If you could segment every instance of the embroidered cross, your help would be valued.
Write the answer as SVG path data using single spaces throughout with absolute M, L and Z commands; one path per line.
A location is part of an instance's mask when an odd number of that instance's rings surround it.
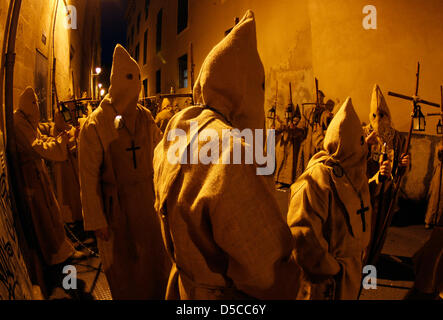
M 133 159 L 134 169 L 137 169 L 137 165 L 136 152 L 137 151 L 141 149 L 140 147 L 136 147 L 135 144 L 134 140 L 132 140 L 131 143 L 131 147 L 126 149 L 127 153 L 128 152 L 132 151 L 133 155 Z
M 366 230 L 366 223 L 365 214 L 368 210 L 369 212 L 369 207 L 364 207 L 364 203 L 361 199 L 361 210 L 360 208 L 357 212 L 357 214 L 361 215 L 362 224 L 363 232 L 367 231 Z

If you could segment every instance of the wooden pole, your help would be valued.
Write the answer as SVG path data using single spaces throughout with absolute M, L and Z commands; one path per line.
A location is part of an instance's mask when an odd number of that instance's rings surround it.
M 374 265 L 376 264 L 386 239 L 387 229 L 390 225 L 393 219 L 394 211 L 395 206 L 402 179 L 406 171 L 406 168 L 398 166 L 396 175 L 393 182 L 394 188 L 391 199 L 389 204 L 387 213 L 382 225 L 381 231 L 378 235 L 374 242 L 371 246 L 370 250 L 366 264 Z M 420 69 L 420 65 L 418 62 L 418 66 L 416 76 L 416 85 L 415 96 L 413 102 L 413 111 L 411 114 L 411 118 L 407 141 L 404 149 L 403 154 L 407 155 L 409 151 L 412 134 L 414 117 L 414 112 L 417 106 L 416 98 L 418 94 L 419 83 Z

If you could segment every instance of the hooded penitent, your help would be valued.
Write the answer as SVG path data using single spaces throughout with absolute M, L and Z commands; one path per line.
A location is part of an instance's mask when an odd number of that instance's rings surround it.
M 154 210 L 153 175 L 152 163 L 154 147 L 161 138 L 161 133 L 155 124 L 150 112 L 137 104 L 140 71 L 136 63 L 121 46 L 117 45 L 115 50 L 110 93 L 87 119 L 80 133 L 79 154 L 79 163 L 81 194 L 85 230 L 95 231 L 105 229 L 110 232 L 109 242 L 98 238 L 98 245 L 105 273 L 114 299 L 162 299 L 164 296 L 170 264 L 163 246 L 158 218 Z M 114 126 L 116 115 L 127 115 L 131 107 L 135 113 L 135 126 L 128 128 L 123 121 L 121 128 Z
M 37 238 L 39 247 L 47 264 L 51 265 L 61 263 L 74 253 L 74 248 L 66 237 L 59 205 L 53 190 L 52 183 L 43 160 L 62 162 L 67 159 L 67 151 L 66 144 L 62 140 L 42 135 L 38 129 L 39 113 L 37 98 L 32 88 L 27 88 L 20 97 L 18 107 L 14 114 L 14 124 L 17 140 L 17 146 L 19 165 L 23 179 L 25 197 L 32 216 L 33 225 Z
M 51 129 L 51 136 L 55 137 L 65 131 L 69 135 L 68 148 L 68 154 L 67 161 L 54 163 L 53 166 L 54 177 L 57 197 L 63 217 L 65 223 L 69 223 L 82 221 L 82 212 L 80 196 L 80 189 L 78 173 L 78 148 L 76 131 L 77 129 L 71 125 L 66 123 L 61 113 L 56 112 L 54 118 L 54 125 Z
M 387 143 L 388 150 L 392 150 L 395 131 L 392 126 L 392 121 L 390 111 L 387 104 L 380 87 L 376 84 L 373 89 L 371 100 L 369 119 L 370 119 L 370 124 L 373 129 L 377 134 L 383 143 Z
M 297 156 L 299 152 L 301 144 L 306 135 L 306 131 L 304 129 L 297 127 L 295 123 L 294 123 L 293 127 L 288 128 L 287 126 L 277 125 L 276 132 L 276 169 L 274 176 L 276 183 L 280 184 L 280 187 L 286 187 L 291 185 L 296 179 Z M 300 110 L 297 105 L 297 110 L 299 113 L 299 118 L 301 118 Z
M 163 218 L 163 229 L 165 242 L 172 251 L 175 262 L 168 287 L 168 298 L 195 299 L 233 299 L 247 297 L 285 299 L 295 298 L 298 291 L 300 271 L 292 256 L 292 245 L 290 232 L 282 217 L 277 203 L 274 198 L 274 184 L 271 177 L 257 176 L 255 164 L 184 164 L 170 162 L 168 154 L 177 142 L 169 139 L 165 136 L 155 150 L 154 163 L 154 184 L 156 196 L 156 209 Z M 190 122 L 196 122 L 200 132 L 205 129 L 218 133 L 218 146 L 222 145 L 222 130 L 235 128 L 260 128 L 264 126 L 263 86 L 264 76 L 263 67 L 257 52 L 254 14 L 249 10 L 244 17 L 222 41 L 213 49 L 204 62 L 195 87 L 194 99 L 202 105 L 188 107 L 173 117 L 167 126 L 167 132 L 180 129 L 187 133 L 188 144 L 195 136 L 190 129 Z M 199 149 L 206 143 L 196 137 Z M 225 155 L 232 156 L 232 147 L 224 151 Z M 244 140 L 237 139 L 243 149 L 245 145 Z M 172 239 L 168 236 L 170 231 Z
M 305 172 L 291 188 L 291 198 L 288 216 L 288 222 L 295 240 L 296 256 L 307 276 L 304 285 L 304 298 L 311 299 L 356 299 L 360 288 L 362 269 L 362 255 L 369 242 L 371 227 L 371 211 L 369 189 L 365 173 L 367 148 L 359 119 L 352 105 L 351 99 L 348 98 L 333 119 L 326 133 L 324 141 L 324 151 L 317 153 L 309 163 Z
M 371 101 L 369 118 L 370 124 L 363 128 L 367 137 L 372 131 L 376 132 L 378 137 L 376 143 L 370 146 L 370 153 L 368 157 L 367 172 L 367 176 L 369 180 L 371 199 L 373 210 L 373 217 L 372 226 L 373 234 L 372 239 L 383 238 L 382 229 L 390 203 L 393 197 L 393 190 L 392 177 L 396 176 L 402 154 L 407 140 L 396 130 L 392 126 L 392 121 L 390 112 L 380 87 L 376 84 L 373 89 Z M 380 162 L 382 158 L 383 144 L 386 143 L 386 151 L 388 159 L 391 161 L 392 175 L 382 183 L 379 179 Z M 367 258 L 373 260 L 374 254 L 369 249 Z
M 263 66 L 257 50 L 257 42 L 255 30 L 255 22 L 253 17 L 245 17 L 230 34 L 211 50 L 203 64 L 194 88 L 194 100 L 198 104 L 207 105 L 221 113 L 231 122 L 234 127 L 241 129 L 248 128 L 252 129 L 263 128 L 265 124 L 264 103 L 264 86 L 265 76 Z
M 165 132 L 166 127 L 169 121 L 174 115 L 171 102 L 168 98 L 164 98 L 162 102 L 160 110 L 161 110 L 157 115 L 155 121 L 158 126 L 162 132 Z
M 127 108 L 131 106 L 133 107 L 137 104 L 141 88 L 141 79 L 139 67 L 137 63 L 121 45 L 117 44 L 117 45 L 114 51 L 113 62 L 111 73 L 111 85 L 109 89 L 109 97 L 110 101 L 115 107 L 120 114 L 124 114 Z

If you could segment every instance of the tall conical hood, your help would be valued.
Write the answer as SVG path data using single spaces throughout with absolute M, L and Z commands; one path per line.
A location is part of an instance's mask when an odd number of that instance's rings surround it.
M 38 100 L 34 90 L 32 87 L 27 87 L 21 95 L 19 99 L 19 104 L 17 109 L 21 111 L 26 116 L 27 120 L 31 123 L 34 128 L 38 128 L 37 127 L 40 120 L 40 113 L 39 109 Z
M 363 172 L 363 176 L 366 169 L 366 158 L 368 150 L 360 120 L 353 107 L 351 98 L 347 98 L 344 103 L 331 122 L 326 132 L 324 140 L 324 147 L 327 152 L 334 161 L 340 164 L 350 177 L 354 184 L 361 184 L 361 181 L 368 183 L 361 178 Z
M 111 102 L 117 110 L 118 112 L 122 114 L 130 107 L 135 109 L 137 104 L 141 88 L 141 83 L 140 70 L 138 64 L 120 44 L 117 44 L 114 51 L 112 71 L 111 72 L 111 85 L 109 91 L 109 97 Z
M 173 105 L 170 99 L 168 98 L 164 98 L 162 101 L 160 109 L 160 111 L 165 109 L 168 108 L 172 107 Z
M 222 113 L 236 128 L 263 128 L 265 120 L 264 107 L 264 86 L 265 76 L 263 66 L 257 50 L 256 27 L 253 11 L 247 11 L 244 17 L 222 41 L 212 49 L 203 64 L 194 87 L 194 99 L 196 103 L 207 105 Z
M 372 127 L 379 135 L 383 135 L 386 130 L 392 127 L 392 121 L 390 111 L 387 105 L 386 101 L 380 88 L 376 83 L 373 89 L 370 108 L 369 120 Z

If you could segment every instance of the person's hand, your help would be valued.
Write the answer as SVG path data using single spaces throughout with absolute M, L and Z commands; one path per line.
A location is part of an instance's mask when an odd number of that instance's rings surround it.
M 377 143 L 377 138 L 378 136 L 376 132 L 374 131 L 372 131 L 366 138 L 366 143 L 369 145 L 373 145 Z
M 404 154 L 401 156 L 400 163 L 399 165 L 403 167 L 409 167 L 410 163 L 410 155 L 408 154 Z
M 380 172 L 380 174 L 386 177 L 390 177 L 391 175 L 391 170 L 392 170 L 391 166 L 391 162 L 390 160 L 386 160 L 381 164 L 379 172 Z
M 110 233 L 108 228 L 103 228 L 105 229 L 100 229 L 95 231 L 95 233 L 96 237 L 104 241 L 109 241 L 110 237 Z
M 74 135 L 74 136 L 77 141 L 80 133 L 80 126 L 76 126 L 75 128 Z
M 65 131 L 63 131 L 63 132 L 59 134 L 60 141 L 62 145 L 67 145 L 69 141 L 69 134 Z

